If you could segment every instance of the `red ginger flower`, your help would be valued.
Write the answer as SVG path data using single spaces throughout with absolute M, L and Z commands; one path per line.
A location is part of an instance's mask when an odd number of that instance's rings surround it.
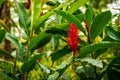
M 68 34 L 67 39 L 67 43 L 70 48 L 73 52 L 73 59 L 75 56 L 77 51 L 77 47 L 79 43 L 78 38 L 79 38 L 78 35 L 78 30 L 73 23 L 70 23 Z

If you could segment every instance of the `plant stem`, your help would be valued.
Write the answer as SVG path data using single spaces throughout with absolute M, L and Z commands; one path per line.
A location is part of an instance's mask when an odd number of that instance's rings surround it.
M 94 67 L 95 79 L 96 80 L 100 80 L 98 78 L 97 69 L 96 71 L 96 66 L 92 66 Z M 91 44 L 89 32 L 88 33 L 88 43 Z M 93 54 L 91 53 L 92 58 L 94 58 Z
M 16 57 L 14 61 L 14 65 L 13 74 L 16 75 L 16 63 L 18 55 L 18 52 L 16 52 Z

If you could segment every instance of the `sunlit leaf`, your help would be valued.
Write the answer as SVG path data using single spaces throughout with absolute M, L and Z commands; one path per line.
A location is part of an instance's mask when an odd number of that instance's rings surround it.
M 93 65 L 94 66 L 101 68 L 103 68 L 103 66 L 102 61 L 93 59 L 88 57 L 84 57 L 86 58 L 79 59 L 83 62 L 87 62 Z
M 31 28 L 37 27 L 36 23 L 39 23 L 36 21 L 40 16 L 41 12 L 42 0 L 31 0 Z
M 71 2 L 67 2 L 69 3 L 65 3 L 61 4 L 57 7 L 49 11 L 38 19 L 36 25 L 37 26 L 36 29 L 38 28 L 40 24 L 44 23 L 48 18 L 49 17 L 54 14 L 55 14 L 54 10 L 58 10 L 65 6 L 69 5 Z
M 71 23 L 74 23 L 77 28 L 81 30 L 84 34 L 86 34 L 85 30 L 82 25 L 79 19 L 75 17 L 75 16 L 61 10 L 56 10 L 55 12 L 60 15 Z
M 109 27 L 107 27 L 107 32 L 110 38 L 111 38 L 117 41 L 120 41 L 120 32 L 119 31 L 115 31 L 113 28 Z
M 66 11 L 71 14 L 77 10 L 78 8 L 79 10 L 79 7 L 84 5 L 88 0 L 77 0 L 73 3 L 72 3 L 70 7 L 70 8 Z
M 100 34 L 103 30 L 107 24 L 108 24 L 111 19 L 112 15 L 110 11 L 104 11 L 106 12 L 102 12 L 95 17 L 95 19 L 94 19 L 90 29 L 90 37 L 91 41 L 97 37 L 99 34 L 100 36 Z
M 57 71 L 55 72 L 48 77 L 48 80 L 56 80 L 59 75 L 59 73 Z
M 30 33 L 30 16 L 23 5 L 19 3 L 15 0 L 14 1 L 15 5 L 17 12 L 17 13 L 19 17 L 19 23 L 21 28 L 24 29 L 24 30 L 29 37 Z

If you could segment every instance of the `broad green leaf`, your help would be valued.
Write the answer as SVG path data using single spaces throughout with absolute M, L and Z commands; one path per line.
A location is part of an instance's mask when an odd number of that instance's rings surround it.
M 62 57 L 71 52 L 71 50 L 67 47 L 69 46 L 66 46 L 64 47 L 60 50 L 59 50 L 53 54 L 52 55 L 52 60 L 53 62 L 57 60 Z
M 74 23 L 77 28 L 81 30 L 84 34 L 86 34 L 85 30 L 82 25 L 80 21 L 79 22 L 79 18 L 78 20 L 75 16 L 68 13 L 60 10 L 56 10 L 55 12 L 60 15 L 71 23 Z
M 84 21 L 85 15 L 82 13 L 78 14 L 74 16 L 79 19 L 81 22 Z
M 56 71 L 48 77 L 48 80 L 56 80 L 59 75 L 60 74 Z
M 87 8 L 85 12 L 85 18 L 89 28 L 90 28 L 91 24 L 93 20 L 93 11 L 89 8 Z
M 54 27 L 51 28 L 47 30 L 46 29 L 46 33 L 59 34 L 65 36 L 67 36 L 67 31 L 61 30 Z
M 60 45 L 60 36 L 58 35 L 53 35 L 51 41 L 51 47 L 54 53 L 56 50 L 58 50 L 58 49 Z
M 14 36 L 8 33 L 7 32 L 6 37 L 12 44 L 17 50 L 20 55 L 22 56 L 26 56 L 25 49 L 24 48 Z
M 106 12 L 102 12 L 95 17 L 95 19 L 94 19 L 90 29 L 90 39 L 91 41 L 97 37 L 99 34 L 100 36 L 100 34 L 103 30 L 107 24 L 108 24 L 111 19 L 112 15 L 110 11 L 104 11 Z
M 15 58 L 11 55 L 9 55 L 11 54 L 5 51 L 1 50 L 0 51 L 0 56 L 2 56 L 12 59 L 13 59 Z
M 120 41 L 120 32 L 116 31 L 112 28 L 111 27 L 107 27 L 107 32 L 110 38 L 111 38 L 117 41 Z
M 24 30 L 28 37 L 30 34 L 30 16 L 23 5 L 19 3 L 15 0 L 14 1 L 15 5 L 17 12 L 17 13 L 19 17 L 19 23 L 21 28 L 24 29 Z
M 85 65 L 85 68 L 86 68 L 86 73 L 83 66 L 79 66 L 76 68 L 76 72 L 80 78 L 80 79 L 82 79 L 82 80 L 91 80 L 91 79 L 94 80 L 94 77 L 95 77 L 95 73 L 94 73 L 94 67 L 90 65 Z M 87 76 L 86 76 L 87 75 Z M 89 79 L 90 78 L 90 79 Z
M 42 53 L 35 55 L 26 61 L 25 62 L 22 66 L 21 70 L 22 70 L 23 73 L 28 72 L 30 72 L 35 66 L 37 58 L 38 59 L 44 54 Z
M 103 48 L 105 49 L 100 49 L 96 51 L 95 50 L 94 57 L 95 59 L 101 55 L 101 54 L 105 53 L 108 49 L 109 48 Z
M 102 71 L 99 76 L 101 79 L 106 73 L 110 73 L 108 72 L 113 69 L 117 71 L 118 68 L 119 71 L 120 67 L 120 56 L 118 56 L 114 58 L 108 65 L 108 66 L 105 67 Z M 114 69 L 115 67 L 116 69 Z
M 87 77 L 84 71 L 84 70 L 83 66 L 78 66 L 76 69 L 76 74 L 81 78 L 79 79 L 86 80 L 87 78 Z
M 0 30 L 0 44 L 5 36 L 6 32 L 5 30 L 4 30 Z
M 1 7 L 1 6 L 4 1 L 5 0 L 0 0 L 0 9 Z
M 100 42 L 102 43 L 97 43 L 88 45 L 82 48 L 81 49 L 79 53 L 76 58 L 81 58 L 92 52 L 100 49 L 109 48 L 115 46 L 120 46 L 120 44 L 116 42 Z
M 56 67 L 56 70 L 59 70 L 64 68 L 71 63 L 72 60 L 72 56 L 70 56 L 67 60 L 63 61 L 60 65 Z
M 80 6 L 82 6 L 89 0 L 77 0 L 73 3 L 72 3 L 70 7 L 67 11 L 67 12 L 71 14 L 76 11 L 76 10 L 80 8 Z
M 83 62 L 87 62 L 93 65 L 94 66 L 101 68 L 103 68 L 103 66 L 102 61 L 93 59 L 88 57 L 84 57 L 86 58 L 79 59 Z
M 45 45 L 49 42 L 51 38 L 51 34 L 48 34 L 44 32 L 42 32 L 37 36 L 32 38 L 29 44 L 28 45 L 28 49 L 31 50 L 33 48 L 37 46 L 38 43 L 38 47 L 41 47 Z
M 50 74 L 50 70 L 45 66 L 40 63 L 38 63 L 41 69 L 48 74 Z
M 40 16 L 42 3 L 42 0 L 31 0 L 31 29 L 35 27 L 36 27 L 36 23 L 39 23 L 36 21 Z
M 44 23 L 51 15 L 55 14 L 54 10 L 58 10 L 64 7 L 65 6 L 69 5 L 71 2 L 72 1 L 65 3 L 61 4 L 57 7 L 49 11 L 38 19 L 37 19 L 36 23 L 37 21 L 36 26 L 36 30 L 38 28 L 40 24 Z
M 67 60 L 63 61 L 60 65 L 55 68 L 56 72 L 55 70 L 54 74 L 50 75 L 48 79 L 51 80 L 57 79 L 57 78 L 61 76 L 70 65 L 72 61 L 72 56 L 70 56 Z

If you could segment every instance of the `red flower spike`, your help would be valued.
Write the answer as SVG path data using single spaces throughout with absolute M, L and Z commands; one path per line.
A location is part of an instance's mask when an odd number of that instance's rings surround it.
M 87 33 L 89 33 L 89 28 L 87 23 L 86 20 L 84 20 L 84 24 L 86 28 Z
M 78 38 L 79 38 L 78 35 L 78 30 L 73 23 L 70 23 L 68 34 L 67 39 L 67 43 L 70 48 L 73 52 L 73 59 L 75 56 L 77 51 L 77 47 L 79 43 Z

